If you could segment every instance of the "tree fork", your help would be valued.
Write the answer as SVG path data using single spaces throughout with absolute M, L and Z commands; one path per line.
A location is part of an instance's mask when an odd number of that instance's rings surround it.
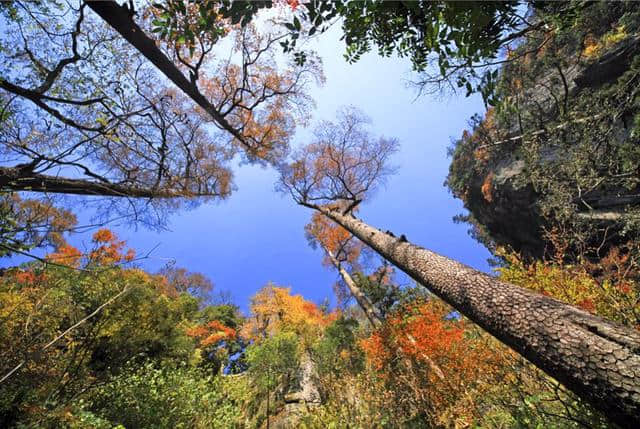
M 491 334 L 530 361 L 540 369 L 560 382 L 570 390 L 604 413 L 608 418 L 624 427 L 640 426 L 640 333 L 630 328 L 615 324 L 557 300 L 499 280 L 453 260 L 406 241 L 390 236 L 354 217 L 325 207 L 303 203 L 308 207 L 319 211 L 343 227 L 421 284 Z

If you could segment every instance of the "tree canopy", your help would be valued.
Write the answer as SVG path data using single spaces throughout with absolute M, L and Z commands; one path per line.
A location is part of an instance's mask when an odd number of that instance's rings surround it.
M 139 428 L 510 427 L 614 428 L 640 424 L 640 259 L 638 209 L 640 186 L 638 87 L 640 44 L 640 13 L 632 3 L 573 2 L 531 2 L 238 1 L 97 2 L 52 0 L 0 4 L 0 137 L 0 427 Z M 445 185 L 469 210 L 453 219 L 472 223 L 471 235 L 491 251 L 496 272 L 483 272 L 417 244 L 432 240 L 374 227 L 360 218 L 380 221 L 373 197 L 392 205 L 398 188 L 388 177 L 402 171 L 399 139 L 379 135 L 378 126 L 356 105 L 341 107 L 332 121 L 314 118 L 313 86 L 324 84 L 322 60 L 307 47 L 332 27 L 343 37 L 345 64 L 357 62 L 369 52 L 403 61 L 412 71 L 410 86 L 421 94 L 461 89 L 487 111 L 476 115 L 449 150 L 451 164 Z M 299 226 L 298 235 L 322 254 L 322 265 L 332 273 L 326 283 L 301 261 L 312 252 L 282 258 L 286 234 L 274 229 L 258 257 L 249 249 L 262 243 L 221 240 L 214 215 L 188 227 L 184 248 L 162 248 L 168 254 L 155 257 L 123 239 L 131 227 L 167 228 L 169 214 L 226 199 L 235 191 L 234 177 L 246 163 L 277 174 L 276 192 L 290 197 L 282 223 Z M 263 196 L 253 196 L 241 215 L 227 211 L 248 232 L 256 218 L 276 218 Z M 414 192 L 412 210 L 394 210 L 389 224 L 418 217 L 431 224 L 436 207 L 414 204 L 423 195 Z M 243 290 L 247 272 L 267 260 L 268 272 L 244 303 L 234 301 L 233 292 Z M 220 276 L 220 254 L 229 253 L 234 278 Z M 289 284 L 282 272 L 303 269 L 305 277 Z M 311 211 L 307 221 L 293 212 L 301 207 Z M 198 240 L 210 246 L 196 257 Z M 322 294 L 333 281 L 334 298 Z M 310 133 L 296 133 L 313 122 Z

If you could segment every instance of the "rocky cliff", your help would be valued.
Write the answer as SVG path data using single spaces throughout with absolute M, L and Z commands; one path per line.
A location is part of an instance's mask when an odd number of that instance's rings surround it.
M 530 33 L 511 51 L 507 52 L 497 89 L 501 102 L 482 117 L 476 116 L 452 150 L 452 162 L 446 184 L 455 196 L 462 199 L 469 214 L 459 218 L 472 223 L 472 234 L 491 248 L 506 246 L 528 257 L 539 258 L 553 251 L 598 258 L 605 254 L 608 248 L 637 242 L 640 237 L 640 41 L 640 14 L 636 5 L 624 3 L 596 3 L 585 6 L 578 15 L 558 26 L 542 11 L 534 18 L 550 22 L 536 32 Z

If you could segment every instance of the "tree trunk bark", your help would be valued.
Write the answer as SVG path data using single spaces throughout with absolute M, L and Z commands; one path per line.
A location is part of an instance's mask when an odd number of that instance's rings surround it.
M 337 259 L 329 250 L 323 247 L 329 258 L 334 266 L 338 271 L 343 280 L 349 289 L 350 292 L 355 299 L 359 306 L 363 311 L 371 324 L 375 328 L 381 326 L 383 318 L 378 308 L 373 305 L 367 297 L 356 284 L 354 280 Z
M 625 427 L 640 427 L 640 333 L 632 329 L 612 323 L 554 299 L 499 280 L 455 261 L 408 242 L 404 236 L 396 238 L 373 227 L 350 215 L 309 204 L 310 208 L 316 209 L 346 229 L 425 287 L 451 305 L 467 317 L 604 413 L 613 421 Z
M 169 191 L 164 191 L 146 188 L 122 185 L 111 183 L 65 178 L 29 172 L 19 168 L 11 167 L 0 167 L 0 191 L 23 191 L 57 193 L 81 195 L 91 195 L 115 197 L 154 198 L 173 198 L 185 196 L 177 192 Z

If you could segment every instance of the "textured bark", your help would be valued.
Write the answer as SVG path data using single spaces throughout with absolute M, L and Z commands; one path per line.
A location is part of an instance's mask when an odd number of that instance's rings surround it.
M 91 195 L 115 197 L 154 198 L 173 198 L 187 196 L 177 192 L 122 185 L 111 183 L 84 180 L 80 179 L 71 179 L 29 172 L 19 168 L 11 167 L 0 167 L 0 191 L 23 191 L 85 195 Z
M 352 216 L 318 206 L 308 205 L 322 213 L 346 229 L 381 255 L 480 326 L 605 414 L 613 421 L 625 427 L 640 427 L 640 333 L 629 328 L 612 323 L 554 299 L 504 282 L 450 259 L 408 242 L 404 237 L 396 238 L 373 227 Z

